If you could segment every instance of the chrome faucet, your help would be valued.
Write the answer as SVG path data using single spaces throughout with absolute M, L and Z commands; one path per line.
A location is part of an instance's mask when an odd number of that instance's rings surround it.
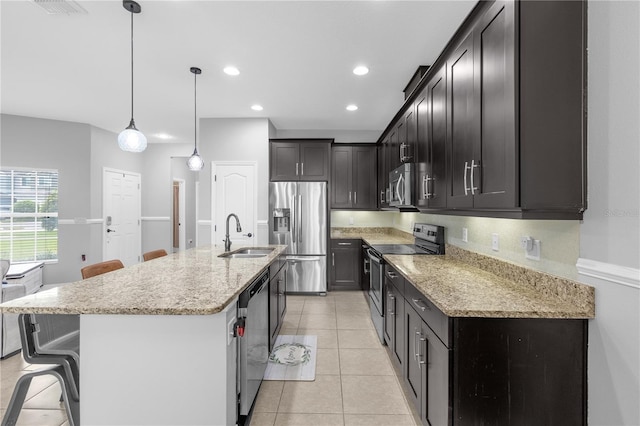
M 240 223 L 237 215 L 233 213 L 232 213 L 227 216 L 226 221 L 226 233 L 224 243 L 225 241 L 225 252 L 226 252 L 230 251 L 231 243 L 229 232 L 229 221 L 231 217 L 234 217 L 236 222 L 236 231 L 238 232 L 242 232 L 241 224 Z

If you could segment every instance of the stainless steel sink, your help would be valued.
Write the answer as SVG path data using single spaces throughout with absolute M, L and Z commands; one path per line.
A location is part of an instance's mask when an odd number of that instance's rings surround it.
M 220 255 L 217 257 L 232 258 L 256 258 L 265 257 L 269 255 L 275 249 L 271 248 L 241 248 L 232 252 L 227 252 Z
M 275 249 L 271 248 L 241 248 L 232 253 L 238 254 L 257 255 L 265 256 L 271 254 L 271 252 Z

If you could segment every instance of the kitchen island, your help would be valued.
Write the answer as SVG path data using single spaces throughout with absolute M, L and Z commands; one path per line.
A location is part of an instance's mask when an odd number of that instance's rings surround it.
M 242 291 L 279 259 L 286 246 L 269 246 L 274 249 L 268 256 L 249 258 L 221 258 L 222 248 L 210 247 L 187 250 L 5 303 L 0 308 L 5 313 L 80 314 L 80 385 L 81 393 L 80 416 L 82 425 L 212 425 L 235 424 L 237 407 L 236 382 L 236 339 L 233 335 L 238 297 Z

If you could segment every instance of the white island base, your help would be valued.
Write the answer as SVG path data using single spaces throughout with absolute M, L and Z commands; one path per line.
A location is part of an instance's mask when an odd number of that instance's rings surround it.
M 87 425 L 236 425 L 236 338 L 228 335 L 229 326 L 236 322 L 236 303 L 232 302 L 223 312 L 212 315 L 80 315 L 80 351 L 81 355 L 80 372 L 80 424 Z

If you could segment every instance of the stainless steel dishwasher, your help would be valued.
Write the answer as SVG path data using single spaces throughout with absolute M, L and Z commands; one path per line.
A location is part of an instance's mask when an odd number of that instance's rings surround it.
M 236 327 L 236 333 L 238 337 L 238 369 L 239 415 L 244 416 L 248 415 L 261 384 L 268 361 L 269 351 L 268 283 L 269 279 L 267 271 L 257 279 L 239 296 L 238 307 L 238 323 Z

